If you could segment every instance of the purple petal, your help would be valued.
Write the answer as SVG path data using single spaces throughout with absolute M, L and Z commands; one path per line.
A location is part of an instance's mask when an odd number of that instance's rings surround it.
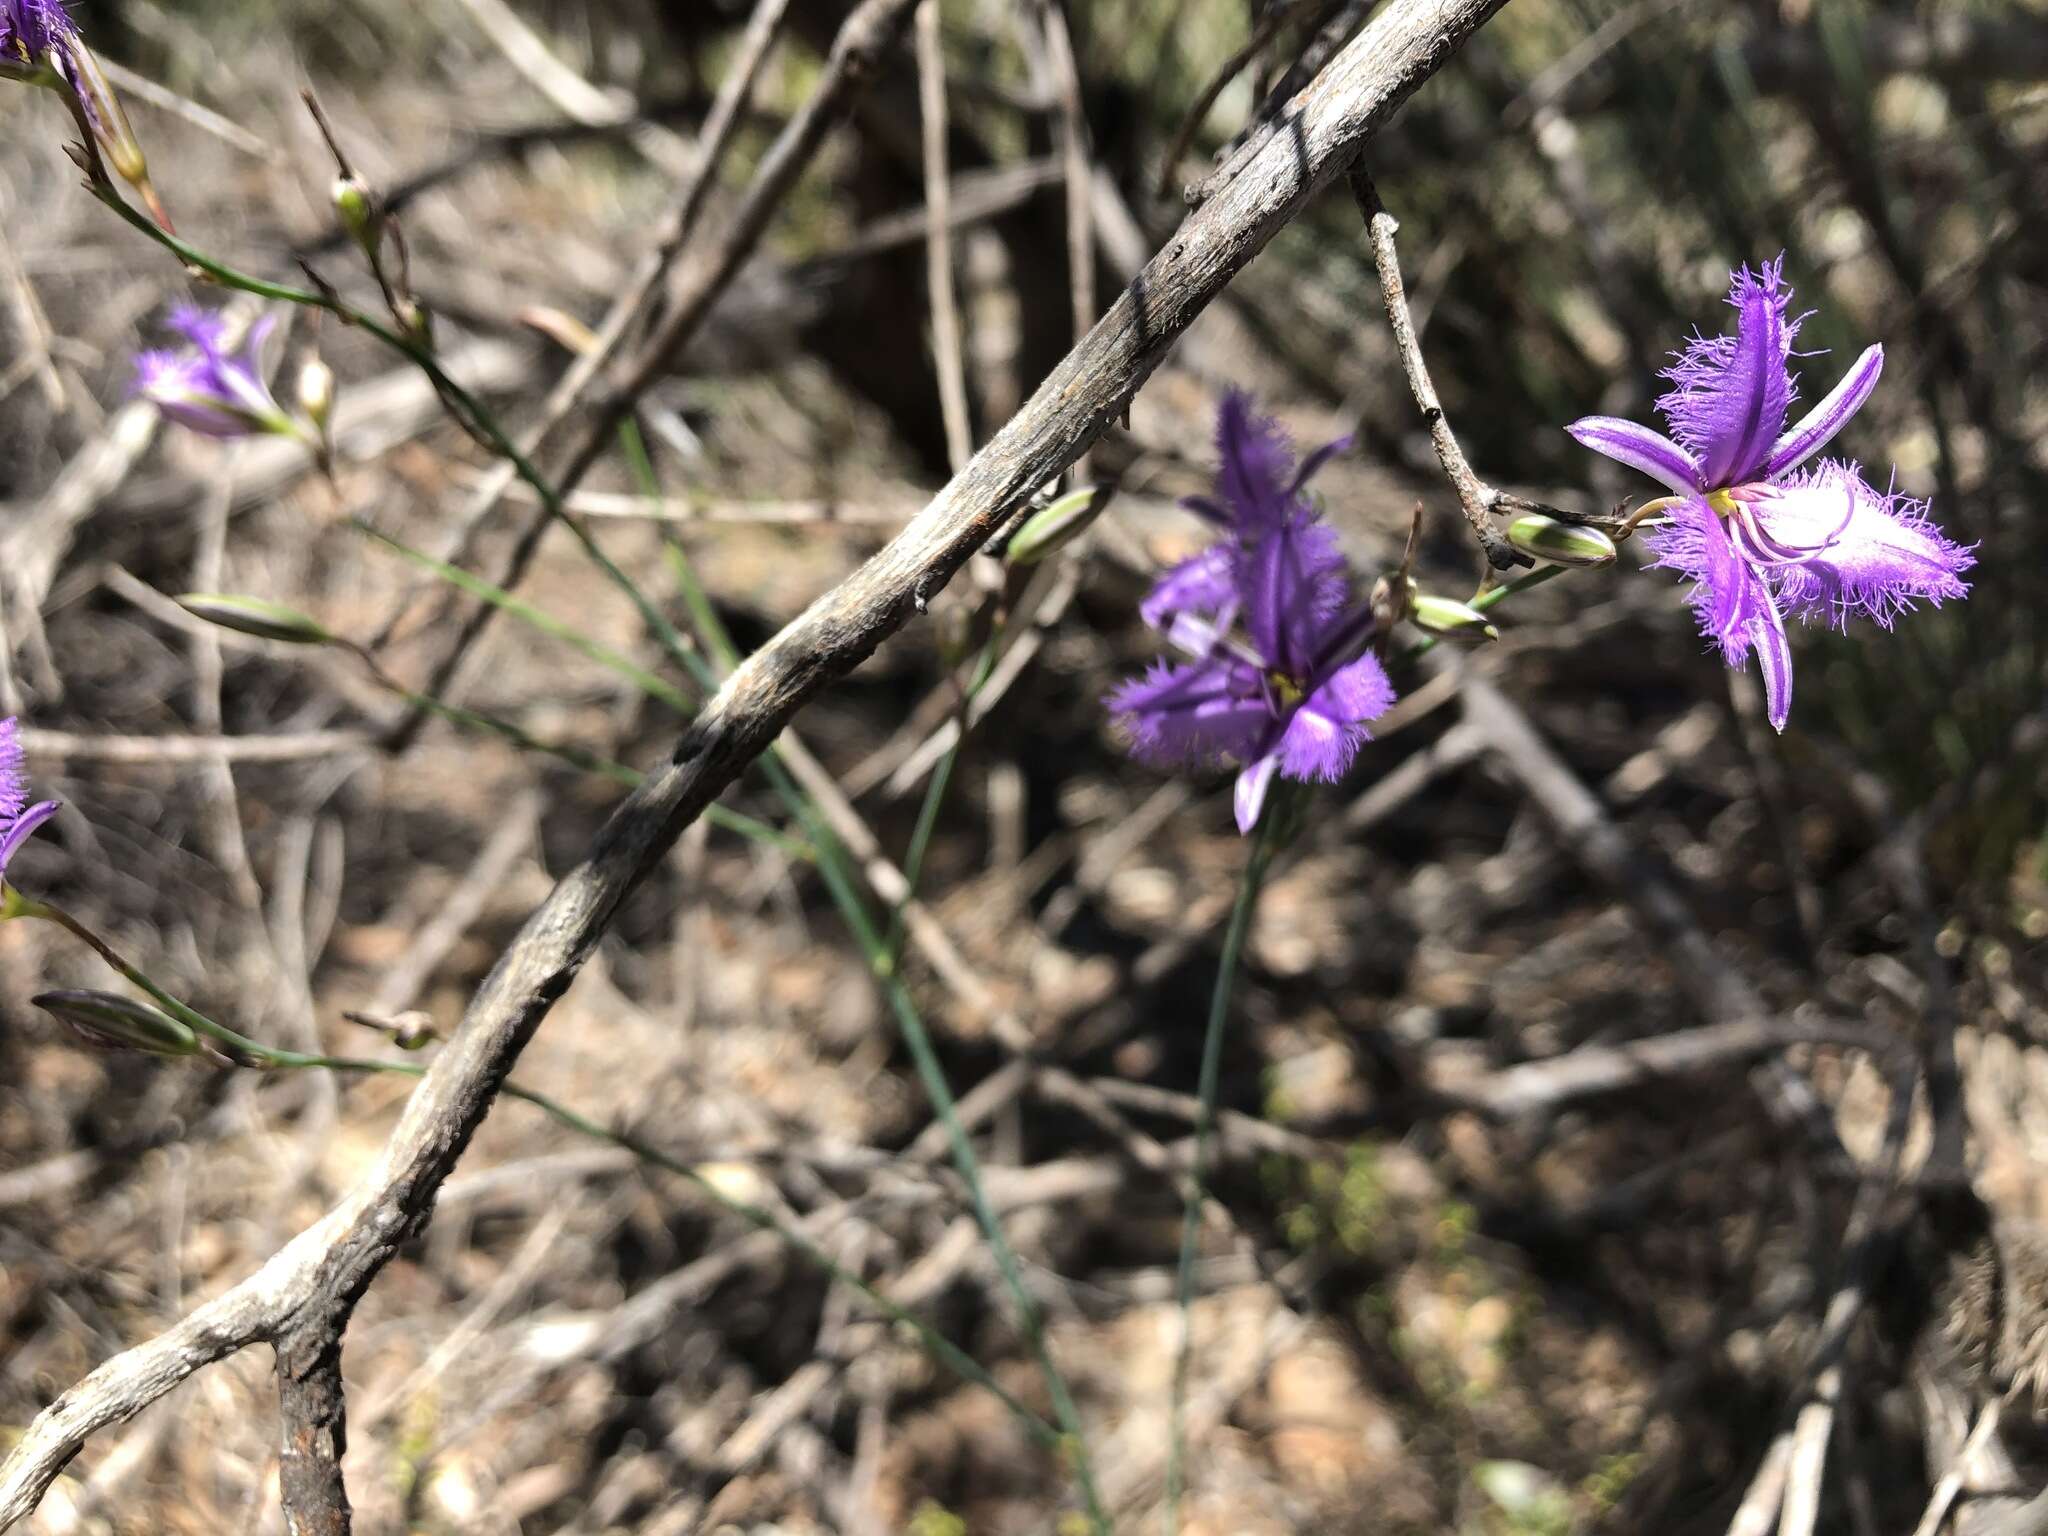
M 1866 401 L 1878 381 L 1883 366 L 1883 348 L 1875 344 L 1864 351 L 1834 389 L 1776 442 L 1762 470 L 1762 477 L 1773 480 L 1804 462 L 1828 443 Z
M 1279 766 L 1279 757 L 1274 753 L 1267 753 L 1246 766 L 1237 777 L 1233 793 L 1233 805 L 1236 823 L 1241 835 L 1249 835 L 1256 825 L 1275 774 Z
M 1650 568 L 1673 569 L 1695 582 L 1691 600 L 1703 634 L 1720 648 L 1729 666 L 1742 666 L 1753 643 L 1752 626 L 1766 611 L 1770 597 L 1762 579 L 1734 546 L 1720 518 L 1702 499 L 1690 498 L 1673 508 L 1667 523 L 1646 536 L 1646 545 L 1657 558 Z
M 0 828 L 9 825 L 20 816 L 28 800 L 28 781 L 24 751 L 18 739 L 18 721 L 13 717 L 0 718 Z
M 1618 418 L 1596 416 L 1579 419 L 1564 429 L 1581 444 L 1613 460 L 1656 479 L 1675 494 L 1690 495 L 1701 487 L 1700 472 L 1690 453 L 1654 429 Z
M 46 821 L 60 809 L 60 801 L 45 801 L 29 807 L 5 824 L 4 830 L 0 830 L 0 877 L 4 877 L 7 865 L 18 848 Z
M 1290 500 L 1300 494 L 1319 471 L 1334 457 L 1350 450 L 1356 440 L 1353 434 L 1345 434 L 1317 448 L 1305 458 L 1296 473 L 1288 491 Z
M 1294 461 L 1290 439 L 1274 419 L 1255 415 L 1250 395 L 1233 389 L 1225 394 L 1218 409 L 1217 444 L 1220 463 L 1216 491 L 1233 513 L 1243 533 L 1249 537 L 1281 525 L 1293 509 Z
M 1237 600 L 1234 578 L 1234 552 L 1228 544 L 1215 545 L 1173 567 L 1157 582 L 1138 610 L 1145 625 L 1164 629 L 1178 614 L 1193 613 L 1215 617 L 1234 612 Z
M 166 318 L 167 327 L 180 335 L 210 358 L 217 358 L 225 339 L 226 327 L 220 316 L 190 303 L 174 306 Z
M 61 0 L 0 0 L 0 48 L 23 52 L 33 61 L 47 51 L 77 37 L 76 27 Z
M 1348 595 L 1348 570 L 1335 533 L 1308 512 L 1297 514 L 1237 553 L 1236 584 L 1247 631 L 1256 650 L 1272 668 L 1292 677 L 1306 679 L 1313 669 L 1320 637 Z
M 1767 715 L 1774 729 L 1782 733 L 1788 720 L 1792 691 L 1792 663 L 1789 644 L 1778 609 L 1766 593 L 1766 613 L 1751 622 L 1750 637 L 1758 655 L 1766 690 Z
M 1133 756 L 1161 767 L 1200 765 L 1250 754 L 1273 723 L 1260 679 L 1251 669 L 1230 658 L 1218 657 L 1181 665 L 1158 662 L 1142 676 L 1125 681 L 1105 700 L 1106 706 L 1131 737 Z
M 1396 694 L 1378 658 L 1368 654 L 1337 670 L 1307 697 L 1288 721 L 1276 749 L 1284 776 L 1299 781 L 1335 782 L 1347 771 L 1360 745 L 1371 737 L 1366 724 L 1390 708 Z
M 1786 607 L 1807 618 L 1823 618 L 1839 627 L 1858 611 L 1886 626 L 1921 599 L 1934 603 L 1964 597 L 1969 589 L 1961 574 L 1976 563 L 1971 549 L 1948 540 L 1928 518 L 1926 502 L 1870 487 L 1854 465 L 1828 459 L 1773 486 L 1754 503 L 1754 513 L 1764 532 L 1777 544 L 1809 556 L 1800 563 L 1773 566 L 1772 579 Z
M 1786 366 L 1799 323 L 1785 314 L 1792 291 L 1781 285 L 1782 256 L 1754 274 L 1746 267 L 1733 274 L 1729 302 L 1739 312 L 1736 336 L 1694 339 L 1664 376 L 1677 386 L 1655 403 L 1672 427 L 1672 435 L 1700 461 L 1702 487 L 1713 489 L 1745 482 L 1761 468 L 1782 428 L 1795 390 Z

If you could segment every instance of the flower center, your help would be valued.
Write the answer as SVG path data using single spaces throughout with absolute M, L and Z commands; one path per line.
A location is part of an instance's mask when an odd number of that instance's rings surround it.
M 1742 555 L 1754 564 L 1769 566 L 1798 566 L 1808 564 L 1826 554 L 1841 539 L 1855 510 L 1853 491 L 1848 493 L 1841 518 L 1821 541 L 1813 545 L 1794 544 L 1767 531 L 1759 515 L 1760 505 L 1779 492 L 1771 485 L 1763 482 L 1714 490 L 1703 495 L 1708 506 L 1726 523 L 1730 539 Z
M 1275 668 L 1267 672 L 1266 677 L 1276 696 L 1284 707 L 1292 708 L 1302 702 L 1306 691 L 1291 677 Z

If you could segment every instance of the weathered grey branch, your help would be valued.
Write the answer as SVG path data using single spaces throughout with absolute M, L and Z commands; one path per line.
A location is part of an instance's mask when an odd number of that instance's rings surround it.
M 280 1492 L 289 1536 L 348 1536 L 352 1514 L 341 1467 L 346 1448 L 345 1401 L 340 1365 L 343 1318 L 314 1318 L 300 1324 L 274 1343 L 280 1410 Z
M 109 1361 L 37 1417 L 0 1470 L 0 1529 L 24 1517 L 91 1432 L 139 1410 L 201 1367 L 255 1341 L 288 1338 L 300 1323 L 337 1328 L 389 1258 L 428 1222 L 435 1198 L 521 1050 L 575 978 L 623 901 L 687 826 L 776 736 L 803 703 L 860 662 L 950 578 L 1035 488 L 1065 468 L 1120 412 L 1194 318 L 1322 186 L 1338 175 L 1402 102 L 1506 0 L 1393 0 L 1294 102 L 1281 128 L 1244 156 L 1240 174 L 1188 220 L 1012 420 L 898 537 L 734 672 L 687 732 L 673 759 L 624 800 L 581 861 L 562 878 L 476 992 L 460 1025 L 412 1098 L 373 1169 L 342 1203 L 244 1282 L 156 1339 Z M 659 336 L 642 357 L 661 357 Z

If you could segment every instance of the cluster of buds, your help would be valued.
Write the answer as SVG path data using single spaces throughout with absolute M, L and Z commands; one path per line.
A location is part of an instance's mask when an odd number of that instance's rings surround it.
M 144 154 L 118 97 L 99 62 L 83 42 L 63 0 L 0 0 L 0 77 L 42 86 L 60 93 L 81 128 L 81 142 L 72 152 L 97 192 L 112 196 L 108 167 L 135 190 L 152 217 L 167 232 L 173 227 L 152 183 Z

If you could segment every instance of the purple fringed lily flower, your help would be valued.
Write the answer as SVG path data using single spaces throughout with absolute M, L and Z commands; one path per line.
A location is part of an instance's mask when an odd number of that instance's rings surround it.
M 269 433 L 304 437 L 304 430 L 275 399 L 265 381 L 264 348 L 276 325 L 273 316 L 263 316 L 252 325 L 239 354 L 225 352 L 225 326 L 218 316 L 188 305 L 173 309 L 167 325 L 191 343 L 190 351 L 157 350 L 140 353 L 135 360 L 135 392 L 156 404 L 165 417 L 203 435 L 224 439 Z
M 0 881 L 4 881 L 7 865 L 22 843 L 59 809 L 59 801 L 46 801 L 32 805 L 28 803 L 28 781 L 23 750 L 18 739 L 18 723 L 13 717 L 0 719 Z
M 1287 438 L 1274 422 L 1254 415 L 1248 396 L 1232 391 L 1219 411 L 1217 499 L 1193 498 L 1186 504 L 1227 531 L 1220 542 L 1165 574 L 1143 605 L 1140 615 L 1192 659 L 1160 663 L 1113 691 L 1106 705 L 1131 735 L 1134 756 L 1164 766 L 1240 762 L 1233 803 L 1238 827 L 1247 834 L 1256 824 L 1275 775 L 1299 781 L 1335 781 L 1347 770 L 1372 721 L 1393 704 L 1395 693 L 1377 656 L 1361 651 L 1374 625 L 1369 605 L 1350 605 L 1351 573 L 1334 537 L 1304 493 L 1305 483 L 1348 439 L 1325 445 L 1296 469 Z
M 54 56 L 61 56 L 68 45 L 76 40 L 77 30 L 62 0 L 0 0 L 0 71 L 26 76 L 50 64 Z
M 1801 319 L 1786 314 L 1792 291 L 1782 284 L 1783 256 L 1753 274 L 1747 267 L 1733 274 L 1729 303 L 1739 314 L 1736 335 L 1694 339 L 1664 375 L 1675 387 L 1656 402 L 1673 436 L 1626 420 L 1588 416 L 1565 429 L 1581 444 L 1656 479 L 1673 494 L 1644 507 L 1669 519 L 1647 539 L 1657 567 L 1676 570 L 1694 581 L 1692 600 L 1703 632 L 1738 669 L 1753 650 L 1759 655 L 1772 725 L 1784 729 L 1792 692 L 1792 665 L 1783 616 L 1824 619 L 1840 628 L 1858 611 L 1886 627 L 1920 598 L 1936 604 L 1968 593 L 1960 574 L 1975 564 L 1970 549 L 1946 539 L 1926 515 L 1928 503 L 1868 484 L 1855 463 L 1831 459 L 1803 468 L 1841 429 L 1873 391 L 1883 364 L 1882 346 L 1867 347 L 1832 391 L 1790 428 L 1784 425 L 1797 391 L 1787 367 Z

